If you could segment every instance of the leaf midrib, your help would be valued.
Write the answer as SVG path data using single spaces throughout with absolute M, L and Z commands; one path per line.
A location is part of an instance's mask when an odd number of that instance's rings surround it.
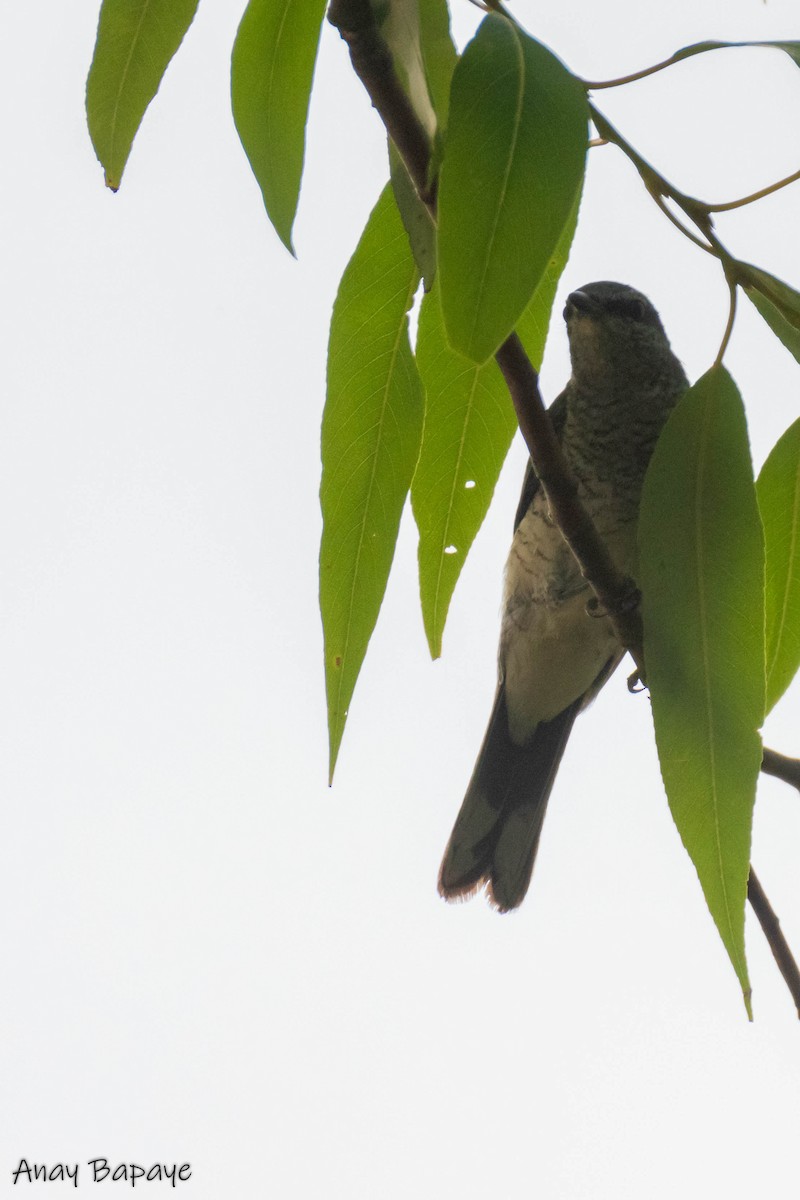
M 743 983 L 745 978 L 744 967 L 739 954 L 724 871 L 719 812 L 718 769 L 716 757 L 714 710 L 712 700 L 707 602 L 703 572 L 705 543 L 702 519 L 704 507 L 702 497 L 710 435 L 712 404 L 707 401 L 704 408 L 695 491 L 695 562 L 698 585 L 698 604 L 704 684 L 704 691 L 711 777 L 711 796 L 717 861 L 732 955 L 735 959 L 737 972 Z
M 489 266 L 492 256 L 491 250 L 495 241 L 501 213 L 508 189 L 508 183 L 511 173 L 521 126 L 521 118 L 525 85 L 525 61 L 520 39 L 515 29 L 511 27 L 513 43 L 516 50 L 519 64 L 519 82 L 511 142 L 496 204 L 477 291 L 472 327 L 470 332 L 469 345 L 473 347 L 476 330 L 478 326 Z
M 144 0 L 141 10 L 141 15 L 134 36 L 131 40 L 129 51 L 122 71 L 110 122 L 109 162 L 113 163 L 115 159 L 116 147 L 116 141 L 117 121 L 121 98 L 125 89 L 132 59 L 140 38 L 142 29 L 147 13 L 150 8 L 151 0 Z

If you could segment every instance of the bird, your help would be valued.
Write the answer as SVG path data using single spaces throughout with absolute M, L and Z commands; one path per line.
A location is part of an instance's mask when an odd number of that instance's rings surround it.
M 592 591 L 552 517 L 543 491 L 528 459 L 505 571 L 496 695 L 483 743 L 441 864 L 438 888 L 446 900 L 466 900 L 483 888 L 491 905 L 502 913 L 519 907 L 528 890 L 551 789 L 576 717 L 592 701 L 619 665 L 625 653 L 606 614 L 591 610 Z M 599 280 L 570 293 L 564 309 L 571 361 L 571 378 L 548 410 L 566 461 L 576 478 L 579 496 L 621 572 L 636 577 L 638 511 L 645 474 L 661 429 L 689 383 L 682 366 L 673 352 L 655 307 L 641 292 L 623 283 Z

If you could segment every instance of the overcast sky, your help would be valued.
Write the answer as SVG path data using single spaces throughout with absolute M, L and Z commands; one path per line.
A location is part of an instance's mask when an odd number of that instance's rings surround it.
M 736 979 L 669 816 L 656 761 L 647 698 L 628 696 L 622 671 L 577 724 L 554 789 L 531 891 L 520 912 L 501 918 L 481 898 L 450 908 L 435 894 L 437 867 L 477 753 L 492 700 L 501 581 L 525 454 L 516 444 L 454 599 L 441 661 L 430 664 L 418 610 L 413 522 L 405 518 L 388 594 L 353 703 L 333 789 L 328 789 L 321 626 L 317 608 L 319 436 L 329 315 L 339 277 L 386 176 L 385 139 L 336 34 L 323 31 L 293 261 L 270 228 L 229 113 L 229 53 L 243 4 L 205 0 L 141 128 L 118 196 L 107 192 L 84 125 L 83 96 L 99 4 L 40 0 L 5 7 L 0 53 L 3 123 L 0 540 L 0 922 L 3 971 L 0 1010 L 0 1195 L 10 1195 L 18 1161 L 81 1164 L 81 1188 L 90 1187 L 89 1161 L 191 1164 L 192 1178 L 177 1187 L 198 1200 L 319 1197 L 592 1200 L 710 1195 L 796 1197 L 800 1075 L 797 1015 L 751 914 L 747 934 L 756 1023 L 748 1025 Z M 597 100 L 633 143 L 682 189 L 716 202 L 736 198 L 796 170 L 800 71 L 778 51 L 714 53 Z M 592 150 L 580 228 L 558 298 L 591 279 L 624 279 L 650 295 L 691 378 L 711 365 L 727 318 L 726 289 L 718 267 L 665 222 L 615 148 Z M 582 76 L 606 79 L 645 66 L 694 41 L 798 37 L 794 0 L 676 0 L 671 4 L 518 2 L 513 11 Z M 744 301 L 727 360 L 747 402 L 756 467 L 798 412 L 800 369 Z M 752 860 L 800 955 L 800 797 L 782 784 L 761 783 Z M 736 253 L 800 285 L 799 189 L 719 220 L 720 234 Z M 768 721 L 767 744 L 800 753 L 800 692 L 796 683 Z M 549 400 L 569 375 L 564 324 L 555 318 L 542 377 Z M 464 0 L 453 0 L 462 45 L 479 16 Z

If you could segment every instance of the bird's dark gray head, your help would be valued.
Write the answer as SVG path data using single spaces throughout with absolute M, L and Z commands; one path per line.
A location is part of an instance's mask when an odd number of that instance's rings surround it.
M 578 385 L 593 389 L 625 383 L 635 386 L 648 383 L 676 362 L 657 312 L 648 299 L 636 289 L 621 283 L 603 281 L 587 284 L 569 295 L 564 311 L 569 338 L 574 380 Z

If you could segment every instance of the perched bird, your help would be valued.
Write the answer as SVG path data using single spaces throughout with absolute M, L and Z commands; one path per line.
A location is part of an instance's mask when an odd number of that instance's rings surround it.
M 485 884 L 491 903 L 503 913 L 520 905 L 528 889 L 550 791 L 574 721 L 614 672 L 624 653 L 608 618 L 586 610 L 592 593 L 548 509 L 547 502 L 529 460 L 516 517 L 514 536 L 506 566 L 496 697 L 484 741 L 440 868 L 439 891 L 448 900 L 467 898 Z M 578 482 L 579 495 L 620 570 L 635 577 L 637 519 L 644 475 L 661 429 L 688 382 L 652 304 L 631 286 L 612 282 L 594 282 L 570 294 L 564 311 L 570 347 L 572 377 L 549 411 L 567 461 Z

